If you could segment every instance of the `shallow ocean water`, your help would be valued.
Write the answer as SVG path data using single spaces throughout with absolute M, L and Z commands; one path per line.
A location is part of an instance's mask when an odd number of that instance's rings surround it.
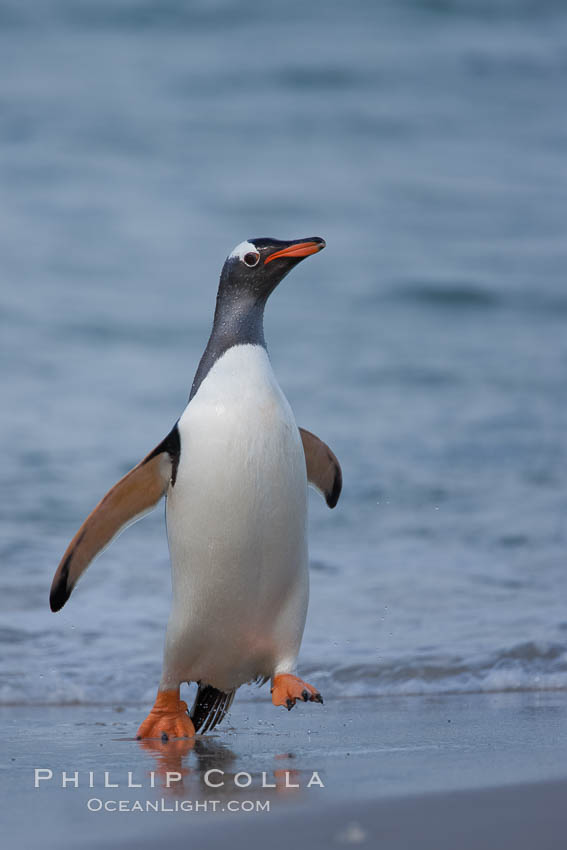
M 327 440 L 342 461 L 345 485 L 339 507 L 331 513 L 314 493 L 310 498 L 311 602 L 299 667 L 328 693 L 369 694 L 567 688 L 567 385 L 566 215 L 567 211 L 567 12 L 561 2 L 447 0 L 443 2 L 271 4 L 134 0 L 0 3 L 0 47 L 6 72 L 0 78 L 0 227 L 2 386 L 2 446 L 0 701 L 128 701 L 151 698 L 159 678 L 162 642 L 169 605 L 169 567 L 162 508 L 130 529 L 93 565 L 61 614 L 48 612 L 51 576 L 72 534 L 111 484 L 164 437 L 182 410 L 210 327 L 220 266 L 234 245 L 249 236 L 325 236 L 328 248 L 288 276 L 267 305 L 266 334 L 274 369 L 300 423 Z

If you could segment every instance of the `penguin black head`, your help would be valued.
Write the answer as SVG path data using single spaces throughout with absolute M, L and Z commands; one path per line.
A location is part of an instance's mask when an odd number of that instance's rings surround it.
M 263 237 L 263 238 L 250 239 L 239 244 L 226 259 L 221 275 L 221 284 L 219 292 L 234 297 L 239 295 L 247 299 L 251 296 L 256 301 L 263 303 L 280 282 L 302 259 L 325 248 L 325 241 L 319 237 L 287 241 Z
M 302 259 L 325 248 L 325 242 L 320 236 L 292 241 L 284 241 L 268 238 L 251 239 L 239 244 L 227 258 L 222 269 L 218 291 L 212 332 L 193 381 L 190 397 L 191 400 L 210 370 L 219 358 L 233 346 L 246 344 L 264 346 L 263 316 L 266 300 L 280 282 Z

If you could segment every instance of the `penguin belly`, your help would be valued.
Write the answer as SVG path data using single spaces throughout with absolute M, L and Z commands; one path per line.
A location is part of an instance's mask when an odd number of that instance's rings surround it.
M 300 435 L 291 409 L 274 376 L 266 350 L 259 345 L 237 345 L 226 351 L 211 369 L 178 422 L 181 450 L 175 485 L 168 492 L 166 512 L 168 537 L 172 566 L 173 600 L 166 640 L 162 685 L 184 681 L 202 681 L 226 692 L 257 677 L 292 671 L 303 633 L 308 601 L 307 506 L 306 463 Z

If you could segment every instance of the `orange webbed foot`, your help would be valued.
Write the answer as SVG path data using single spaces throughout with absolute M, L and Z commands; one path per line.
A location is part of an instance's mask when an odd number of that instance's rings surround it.
M 137 739 L 148 738 L 159 738 L 166 740 L 173 738 L 193 737 L 195 733 L 194 726 L 187 712 L 187 703 L 179 699 L 179 689 L 169 690 L 159 691 L 154 705 L 151 711 L 139 728 L 137 734 Z
M 296 700 L 309 701 L 323 703 L 323 699 L 317 689 L 295 676 L 290 674 L 281 674 L 274 677 L 271 691 L 273 704 L 277 706 L 283 706 L 290 710 L 296 705 Z

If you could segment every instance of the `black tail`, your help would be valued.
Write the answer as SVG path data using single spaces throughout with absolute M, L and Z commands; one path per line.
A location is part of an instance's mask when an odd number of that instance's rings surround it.
M 234 690 L 227 693 L 219 690 L 210 685 L 204 685 L 198 682 L 198 689 L 193 706 L 190 712 L 191 719 L 197 732 L 202 728 L 203 733 L 211 730 L 223 720 L 231 705 L 235 694 Z

